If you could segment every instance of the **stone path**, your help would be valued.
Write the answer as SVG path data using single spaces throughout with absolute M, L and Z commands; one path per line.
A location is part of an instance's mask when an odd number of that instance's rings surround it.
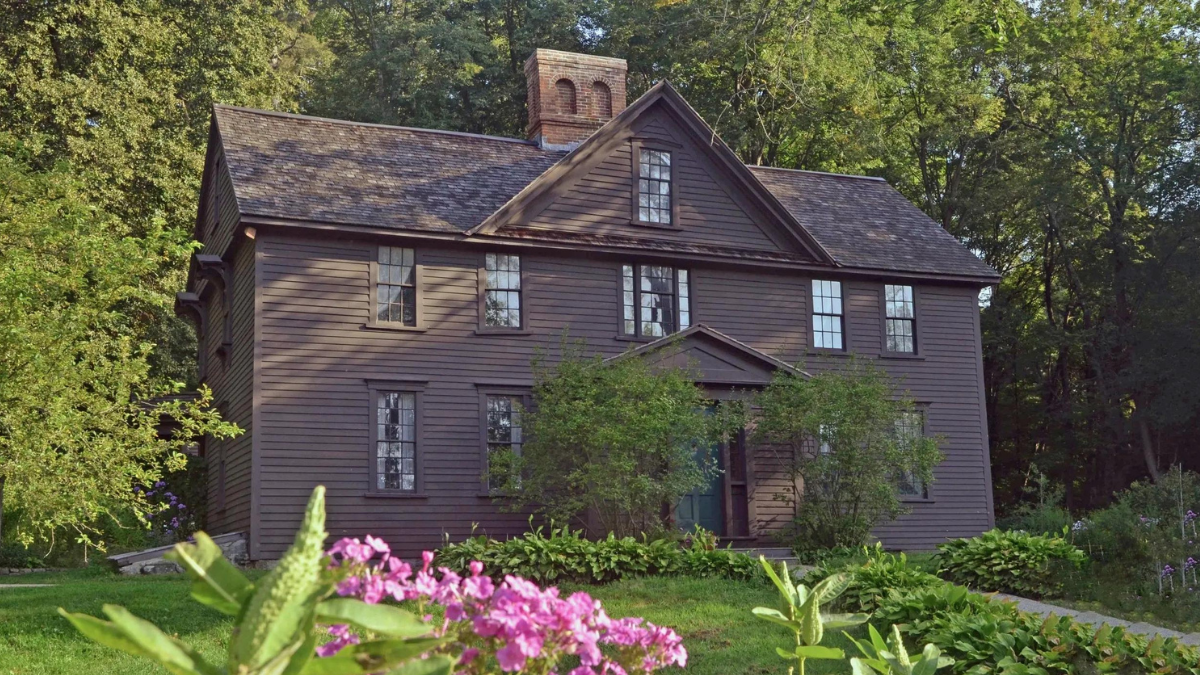
M 1122 626 L 1129 632 L 1149 636 L 1160 635 L 1164 637 L 1172 637 L 1184 644 L 1200 646 L 1200 633 L 1184 633 L 1142 622 L 1132 622 L 1089 611 L 1081 611 L 1006 594 L 998 593 L 993 596 L 999 600 L 1015 603 L 1020 610 L 1045 616 L 1052 613 L 1058 616 L 1070 616 L 1077 622 L 1098 626 L 1106 623 L 1112 626 Z

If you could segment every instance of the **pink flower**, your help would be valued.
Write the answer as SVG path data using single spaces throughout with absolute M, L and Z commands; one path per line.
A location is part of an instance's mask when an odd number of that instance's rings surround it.
M 330 635 L 335 636 L 335 639 L 318 647 L 316 651 L 318 656 L 325 657 L 331 656 L 337 653 L 346 646 L 359 643 L 359 636 L 349 633 L 349 626 L 344 624 L 336 624 L 329 627 L 328 631 Z
M 520 671 L 524 666 L 526 659 L 521 650 L 516 644 L 510 643 L 499 649 L 496 653 L 497 659 L 502 670 L 506 672 L 513 672 Z
M 390 547 L 381 539 L 374 537 L 368 534 L 365 538 L 365 544 L 373 550 L 386 556 L 386 555 L 390 554 Z

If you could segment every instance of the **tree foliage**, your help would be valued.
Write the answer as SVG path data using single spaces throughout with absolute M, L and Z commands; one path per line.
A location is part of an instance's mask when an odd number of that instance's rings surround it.
M 920 415 L 910 400 L 899 394 L 885 372 L 867 363 L 851 363 L 846 369 L 809 375 L 780 371 L 754 401 L 754 439 L 764 445 L 763 452 L 774 452 L 791 477 L 791 491 L 781 496 L 793 507 L 796 546 L 813 549 L 864 545 L 875 525 L 892 519 L 904 512 L 898 485 L 903 481 L 926 487 L 932 482 L 932 469 L 942 459 L 937 440 L 903 427 L 905 415 Z
M 159 225 L 135 238 L 120 220 L 91 205 L 74 173 L 64 167 L 37 173 L 21 162 L 25 148 L 0 134 L 0 324 L 0 478 L 6 503 L 17 507 L 16 528 L 22 540 L 47 539 L 66 528 L 85 543 L 101 546 L 99 521 L 105 514 L 119 520 L 146 515 L 150 506 L 135 485 L 149 486 L 159 479 L 161 468 L 182 468 L 181 446 L 204 432 L 227 437 L 237 428 L 220 422 L 209 406 L 212 398 L 206 389 L 198 401 L 177 400 L 152 406 L 147 403 L 154 395 L 178 389 L 153 384 L 149 360 L 152 345 L 136 340 L 138 322 L 156 313 L 168 300 L 153 287 L 163 260 L 179 255 L 178 245 Z M 172 439 L 159 439 L 158 426 L 162 414 L 177 419 L 182 431 Z
M 516 508 L 531 506 L 562 523 L 583 516 L 591 534 L 625 536 L 662 530 L 664 505 L 674 505 L 685 494 L 707 482 L 717 469 L 715 462 L 697 463 L 694 449 L 719 443 L 727 431 L 738 428 L 736 406 L 716 406 L 704 396 L 688 371 L 677 368 L 655 368 L 636 356 L 606 362 L 599 356 L 585 358 L 582 344 L 562 344 L 562 358 L 552 365 L 543 354 L 534 361 L 535 382 L 532 406 L 521 414 L 526 439 L 519 454 L 499 463 L 503 486 L 501 492 L 511 495 Z

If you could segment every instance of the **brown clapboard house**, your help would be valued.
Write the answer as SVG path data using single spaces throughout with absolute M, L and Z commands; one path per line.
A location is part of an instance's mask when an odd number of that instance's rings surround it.
M 408 553 L 477 531 L 500 537 L 525 531 L 527 516 L 505 512 L 486 482 L 489 451 L 520 445 L 518 406 L 532 386 L 530 360 L 539 346 L 553 354 L 564 329 L 599 353 L 692 363 L 708 391 L 718 398 L 763 385 L 780 368 L 803 362 L 808 369 L 837 368 L 851 353 L 878 361 L 909 390 L 923 412 L 906 430 L 941 436 L 946 457 L 930 486 L 907 485 L 912 512 L 876 533 L 889 547 L 925 549 L 949 537 L 977 534 L 993 523 L 977 295 L 997 274 L 881 179 L 744 165 L 668 82 L 661 82 L 626 107 L 624 60 L 539 50 L 528 61 L 529 140 L 341 121 L 224 106 L 214 110 L 195 235 L 202 245 L 177 308 L 195 318 L 200 334 L 199 378 L 213 389 L 221 412 L 246 430 L 238 439 L 203 443 L 210 469 L 208 529 L 215 533 L 245 532 L 252 559 L 275 559 L 289 544 L 312 486 L 326 484 L 331 535 L 375 534 Z M 779 456 L 739 438 L 718 450 L 723 474 L 675 507 L 681 527 L 697 522 L 738 544 L 766 543 L 789 519 L 788 505 L 776 498 L 788 488 Z M 657 350 L 666 336 L 677 336 L 677 349 Z

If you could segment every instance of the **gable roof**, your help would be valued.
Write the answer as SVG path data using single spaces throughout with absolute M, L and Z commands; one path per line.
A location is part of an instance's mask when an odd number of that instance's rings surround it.
M 604 359 L 605 363 L 636 357 L 653 358 L 660 354 L 668 360 L 676 355 L 687 356 L 693 354 L 703 355 L 694 365 L 700 370 L 698 381 L 702 383 L 741 384 L 765 385 L 769 383 L 771 374 L 779 370 L 810 377 L 808 373 L 752 347 L 704 324 L 696 324 L 684 330 L 642 345 L 615 356 Z
M 736 183 L 746 192 L 818 262 L 833 263 L 833 259 L 821 245 L 795 218 L 755 177 L 733 152 L 666 80 L 662 80 L 585 140 L 558 163 L 524 188 L 507 203 L 477 226 L 469 230 L 468 234 L 495 234 L 527 204 L 577 174 L 577 168 L 596 155 L 607 155 L 630 134 L 630 124 L 653 106 L 662 105 L 675 115 L 683 128 L 712 159 L 728 170 Z
M 241 215 L 263 218 L 377 228 L 381 230 L 464 234 L 477 228 L 570 156 L 566 152 L 542 149 L 532 142 L 509 138 L 351 122 L 219 105 L 214 107 L 214 121 Z M 748 185 L 762 188 L 764 204 L 774 200 L 817 245 L 831 264 L 846 267 L 975 278 L 984 283 L 995 281 L 999 275 L 881 179 L 743 166 Z M 613 241 L 603 237 L 591 243 L 641 249 L 716 254 L 720 252 L 651 241 Z M 676 108 L 702 120 L 669 85 L 659 84 L 656 100 L 671 99 Z M 754 256 L 782 262 L 801 262 L 796 256 L 730 251 L 730 258 Z M 726 162 L 734 155 L 713 133 L 710 148 Z M 532 234 L 506 228 L 505 237 L 534 238 Z M 557 235 L 540 233 L 538 239 L 554 239 Z

